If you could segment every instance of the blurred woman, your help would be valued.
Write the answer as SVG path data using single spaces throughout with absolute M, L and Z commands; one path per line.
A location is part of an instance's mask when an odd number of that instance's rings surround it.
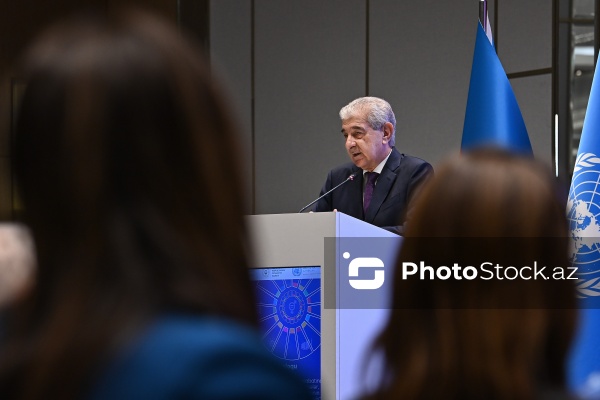
M 257 324 L 254 299 L 248 276 L 248 246 L 244 227 L 238 145 L 229 113 L 198 50 L 184 40 L 176 28 L 147 15 L 132 11 L 118 14 L 111 20 L 76 20 L 51 28 L 30 48 L 24 63 L 28 84 L 19 113 L 16 134 L 16 172 L 27 224 L 31 229 L 37 249 L 38 269 L 35 283 L 24 300 L 10 310 L 0 352 L 0 398 L 20 399 L 117 398 L 170 399 L 175 398 L 306 399 L 304 384 L 267 354 L 253 330 Z
M 498 150 L 479 150 L 452 158 L 438 168 L 435 178 L 424 190 L 417 203 L 397 261 L 391 314 L 386 326 L 376 341 L 375 348 L 383 360 L 383 377 L 368 398 L 377 399 L 514 399 L 563 398 L 565 381 L 564 365 L 575 323 L 575 287 L 568 278 L 568 253 L 565 208 L 558 199 L 559 192 L 549 171 L 532 160 L 511 155 Z M 403 262 L 423 263 L 434 270 L 407 280 L 399 273 Z M 535 265 L 539 270 L 544 266 L 547 279 L 535 274 Z M 455 264 L 460 268 L 456 273 L 451 269 Z

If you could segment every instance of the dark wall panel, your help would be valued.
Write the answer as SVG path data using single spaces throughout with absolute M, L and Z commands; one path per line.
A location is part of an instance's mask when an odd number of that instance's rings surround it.
M 470 0 L 457 0 L 450 2 L 441 2 L 434 0 L 406 1 L 382 0 L 372 0 L 370 14 L 370 61 L 369 66 L 370 94 L 384 98 L 390 102 L 395 111 L 397 122 L 397 148 L 401 151 L 436 163 L 450 152 L 459 152 L 462 133 L 478 17 L 478 3 Z
M 255 117 L 256 213 L 296 212 L 317 195 L 330 168 L 347 160 L 340 131 L 339 109 L 354 98 L 364 95 L 365 82 L 366 34 L 365 0 L 306 1 L 255 0 Z
M 220 80 L 226 91 L 226 95 L 230 100 L 232 109 L 240 129 L 240 145 L 244 159 L 242 160 L 248 211 L 252 213 L 254 194 L 253 158 L 252 94 L 252 0 L 212 0 L 210 4 L 210 31 L 209 35 L 210 43 L 210 57 L 214 75 Z
M 553 2 L 549 0 L 499 0 L 498 7 L 498 53 L 506 72 L 508 73 L 547 68 L 552 67 L 552 14 Z

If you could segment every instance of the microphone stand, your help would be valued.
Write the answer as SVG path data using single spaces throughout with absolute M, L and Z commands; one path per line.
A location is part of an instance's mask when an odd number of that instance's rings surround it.
M 357 173 L 353 173 L 345 180 L 313 201 L 301 209 L 298 213 L 302 213 L 304 211 L 309 207 L 332 192 L 349 181 L 353 180 Z

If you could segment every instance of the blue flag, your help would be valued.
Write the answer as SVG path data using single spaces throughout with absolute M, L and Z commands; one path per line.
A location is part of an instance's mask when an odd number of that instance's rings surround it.
M 569 368 L 569 382 L 572 389 L 583 399 L 600 399 L 600 72 L 597 64 L 585 117 L 567 205 L 567 214 L 572 240 L 572 255 L 573 266 L 578 268 L 577 273 L 578 278 L 577 289 L 581 305 L 579 327 L 571 356 Z
M 531 145 L 523 119 L 515 97 L 505 72 L 498 58 L 493 46 L 479 22 L 478 27 L 473 60 L 461 147 L 463 151 L 475 148 L 491 146 L 499 147 L 522 154 L 533 155 Z

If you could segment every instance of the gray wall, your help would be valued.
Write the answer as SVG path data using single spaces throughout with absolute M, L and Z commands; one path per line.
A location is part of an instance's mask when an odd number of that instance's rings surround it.
M 215 71 L 225 83 L 240 122 L 248 193 L 249 212 L 258 214 L 295 212 L 318 195 L 329 169 L 347 160 L 340 131 L 339 109 L 354 98 L 366 95 L 379 96 L 389 101 L 397 115 L 397 146 L 400 151 L 426 159 L 434 165 L 450 153 L 459 151 L 470 75 L 478 12 L 478 0 L 455 0 L 447 2 L 423 0 L 211 0 L 210 5 L 210 40 L 211 58 Z M 490 18 L 495 29 L 499 57 L 508 74 L 552 67 L 552 2 L 547 0 L 498 0 L 498 21 L 496 26 L 494 0 L 489 0 Z M 537 158 L 552 164 L 552 74 L 545 74 L 511 79 Z

